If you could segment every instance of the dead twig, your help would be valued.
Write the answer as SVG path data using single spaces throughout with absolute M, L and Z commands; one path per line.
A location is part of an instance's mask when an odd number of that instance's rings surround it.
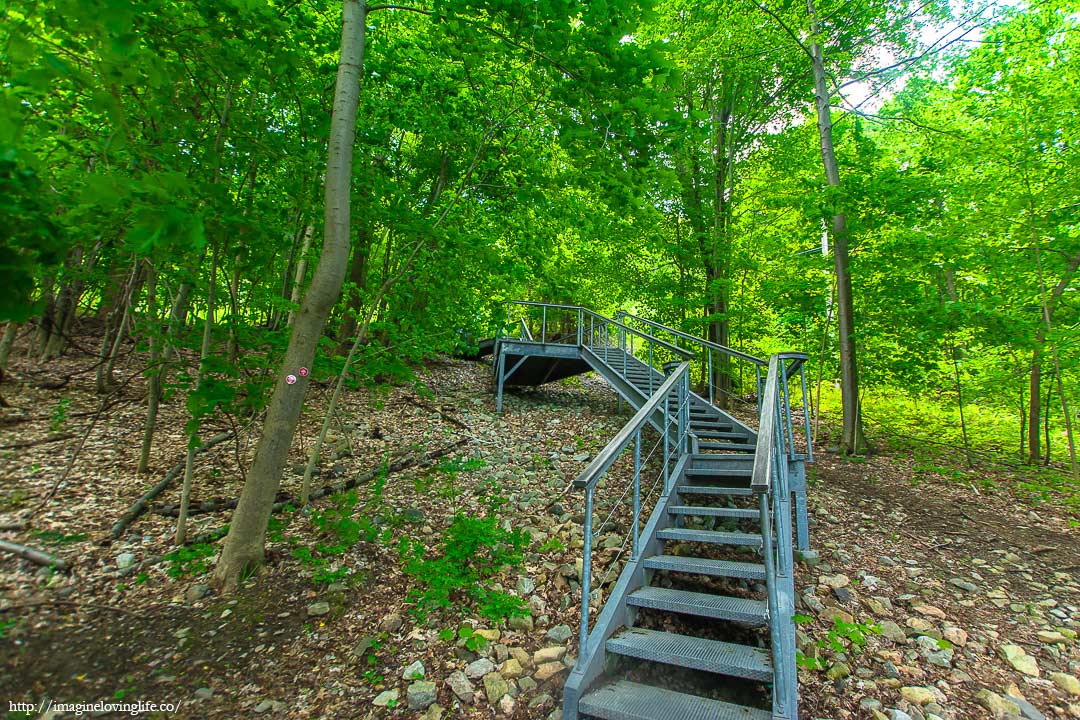
M 54 567 L 59 570 L 65 570 L 69 568 L 69 562 L 59 557 L 31 547 L 8 541 L 0 540 L 0 551 L 12 554 L 29 561 L 35 564 L 47 567 Z

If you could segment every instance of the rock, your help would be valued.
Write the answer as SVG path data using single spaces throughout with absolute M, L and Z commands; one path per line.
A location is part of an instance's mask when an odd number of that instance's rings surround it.
M 116 561 L 119 568 L 123 569 L 128 568 L 134 565 L 136 561 L 136 554 L 129 552 L 125 552 L 118 555 Z
M 1020 712 L 1019 707 L 1013 702 L 985 688 L 979 691 L 976 695 L 976 701 L 985 708 L 990 711 L 991 715 L 994 720 L 1005 720 L 1008 718 L 1020 718 Z
M 537 651 L 532 655 L 532 661 L 538 666 L 542 664 L 561 660 L 566 653 L 566 648 L 563 646 L 550 646 Z
M 582 453 L 574 454 L 573 459 L 578 462 L 587 462 L 591 458 L 591 454 L 587 452 Z
M 956 646 L 962 647 L 966 645 L 968 637 L 967 632 L 956 626 L 948 625 L 943 628 L 943 638 Z
M 420 660 L 416 660 L 404 669 L 402 673 L 402 679 L 409 680 L 419 680 L 425 678 L 425 668 L 423 664 Z
M 513 616 L 509 618 L 508 625 L 510 629 L 520 632 L 532 632 L 534 629 L 534 623 L 533 618 L 529 615 L 523 616 Z
M 529 709 L 546 709 L 554 704 L 554 698 L 549 694 L 543 693 L 533 698 L 528 704 Z
M 185 599 L 189 602 L 195 602 L 207 596 L 210 592 L 210 588 L 207 584 L 197 583 L 189 587 L 185 594 Z
M 922 706 L 934 702 L 945 702 L 945 695 L 938 689 L 932 686 L 923 687 L 913 686 L 900 687 L 900 695 L 906 700 L 916 706 Z
M 804 551 L 796 551 L 797 559 L 808 567 L 816 567 L 820 562 L 820 554 L 814 550 L 808 550 Z
M 211 688 L 206 687 L 202 687 L 197 689 L 194 693 L 195 698 L 201 700 L 208 700 L 212 699 L 214 692 Z
M 396 613 L 391 613 L 383 618 L 380 624 L 380 631 L 390 634 L 396 633 L 403 627 L 403 619 L 401 615 Z
M 530 677 L 526 676 L 519 679 L 517 684 L 521 693 L 524 694 L 529 694 L 538 687 L 537 681 Z
M 1029 655 L 1019 646 L 1011 644 L 1006 644 L 1001 647 L 1001 652 L 1006 661 L 1016 670 L 1032 677 L 1040 677 L 1040 672 L 1036 659 Z
M 516 704 L 513 698 L 508 694 L 499 699 L 498 706 L 501 713 L 509 717 L 513 715 Z
M 890 620 L 885 620 L 878 623 L 882 636 L 897 644 L 904 644 L 906 641 L 906 635 L 902 628 L 896 623 Z
M 352 650 L 351 653 L 354 657 L 363 658 L 373 646 L 376 639 L 369 636 L 365 636 L 359 640 Z
M 565 643 L 573 637 L 573 632 L 569 626 L 564 624 L 562 624 L 552 628 L 547 632 L 546 637 L 552 641 L 558 643 Z
M 1049 679 L 1059 688 L 1068 694 L 1076 696 L 1080 696 L 1080 679 L 1072 675 L 1061 672 L 1053 672 L 1049 674 Z
M 835 607 L 826 607 L 819 613 L 819 617 L 828 624 L 833 624 L 838 620 L 844 623 L 850 624 L 854 622 L 853 616 L 849 613 Z
M 497 672 L 491 672 L 483 676 L 482 680 L 487 698 L 489 703 L 495 705 L 509 690 L 509 686 L 505 679 Z
M 532 667 L 533 662 L 528 652 L 521 648 L 517 647 L 513 647 L 509 649 L 509 655 L 518 661 L 522 668 L 527 668 Z
M 462 703 L 469 704 L 473 702 L 475 695 L 475 691 L 466 674 L 460 671 L 455 671 L 446 678 L 446 683 L 454 694 Z
M 437 689 L 434 682 L 421 680 L 411 683 L 407 689 L 407 701 L 409 709 L 414 710 L 424 710 L 434 703 L 437 698 Z
M 439 704 L 432 704 L 419 718 L 419 720 L 441 720 L 444 710 Z
M 926 604 L 917 604 L 912 607 L 913 609 L 920 614 L 942 620 L 946 619 L 946 613 L 941 609 L 935 606 Z
M 854 595 L 849 588 L 844 587 L 833 589 L 832 591 L 837 600 L 843 604 L 850 604 L 854 599 Z
M 309 605 L 306 610 L 308 615 L 313 617 L 327 615 L 330 611 L 330 606 L 328 602 L 322 601 L 318 601 Z
M 501 639 L 501 632 L 497 629 L 476 629 L 473 633 L 482 637 L 490 643 L 494 643 Z
M 842 574 L 838 574 L 833 576 L 823 575 L 819 580 L 820 583 L 826 585 L 834 590 L 840 588 L 850 585 L 850 578 L 847 576 Z
M 499 671 L 504 677 L 512 679 L 519 678 L 523 674 L 523 670 L 519 661 L 515 658 L 508 658 L 499 669 Z
M 387 707 L 388 705 L 397 703 L 400 695 L 399 690 L 395 689 L 391 689 L 382 692 L 373 700 L 373 704 L 379 707 Z
M 536 584 L 533 579 L 526 577 L 520 577 L 516 584 L 516 589 L 519 595 L 524 597 L 534 592 L 536 588 Z
M 470 679 L 479 679 L 494 671 L 495 667 L 491 660 L 485 658 L 481 658 L 467 665 L 465 672 L 466 676 Z
M 894 708 L 889 710 L 889 714 L 888 716 L 889 720 L 913 720 L 911 715 L 905 712 Z
M 1047 720 L 1045 715 L 1024 698 L 1015 696 L 1011 694 L 1006 694 L 1005 699 L 1012 702 L 1018 707 L 1023 718 L 1027 720 Z
M 847 677 L 851 674 L 851 668 L 845 663 L 841 662 L 837 662 L 830 667 L 826 672 L 826 677 L 831 680 L 835 680 Z
M 1065 643 L 1068 642 L 1068 638 L 1060 632 L 1056 631 L 1041 630 L 1036 633 L 1039 640 L 1044 643 L 1049 644 Z
M 961 578 L 951 578 L 948 582 L 955 587 L 969 593 L 975 593 L 979 588 L 974 584 Z
M 550 662 L 539 665 L 533 676 L 538 682 L 543 682 L 567 669 L 563 663 L 559 662 Z

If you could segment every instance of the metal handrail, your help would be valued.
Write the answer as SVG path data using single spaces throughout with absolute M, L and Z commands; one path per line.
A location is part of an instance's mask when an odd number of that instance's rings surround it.
M 778 370 L 780 359 L 780 355 L 772 355 L 769 360 L 761 409 L 759 417 L 759 425 L 751 481 L 751 491 L 760 494 L 767 493 L 770 489 L 777 435 Z
M 583 312 L 604 324 L 608 324 L 637 336 L 649 342 L 654 343 L 682 357 L 687 360 L 693 359 L 696 355 L 692 352 L 662 340 L 652 335 L 626 325 L 614 319 L 609 318 L 589 310 Z
M 662 324 L 624 312 L 622 316 L 641 322 L 654 328 L 668 332 L 676 336 L 699 344 L 703 346 L 729 355 L 733 357 L 748 361 L 763 367 L 769 364 L 766 360 L 690 334 Z
M 689 363 L 684 362 L 680 364 L 615 436 L 593 459 L 572 483 L 576 489 L 592 489 L 599 478 L 614 462 L 621 451 L 630 441 L 635 432 L 643 427 L 660 404 L 666 400 L 668 395 L 689 368 Z

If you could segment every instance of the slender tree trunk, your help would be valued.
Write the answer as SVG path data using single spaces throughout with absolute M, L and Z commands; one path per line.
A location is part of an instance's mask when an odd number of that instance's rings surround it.
M 845 453 L 861 453 L 865 445 L 861 421 L 856 353 L 854 311 L 848 244 L 846 215 L 837 210 L 832 217 L 832 231 L 834 262 L 837 288 L 837 312 L 840 358 L 843 423 L 841 446 Z M 839 190 L 841 182 L 833 144 L 830 97 L 826 83 L 823 50 L 817 37 L 819 26 L 812 0 L 806 0 L 814 40 L 811 47 L 818 131 L 824 168 L 829 186 Z M 838 191 L 835 202 L 840 203 Z
M 214 575 L 214 583 L 224 591 L 234 591 L 244 569 L 258 565 L 263 561 L 266 528 L 299 417 L 309 376 L 299 373 L 300 368 L 310 368 L 319 338 L 331 309 L 340 294 L 348 264 L 350 244 L 350 185 L 352 173 L 352 157 L 365 43 L 366 4 L 357 0 L 343 0 L 341 52 L 331 122 L 325 188 L 325 212 L 323 249 L 313 277 L 292 325 L 289 345 L 268 408 L 264 427 Z M 287 376 L 295 377 L 295 383 L 287 382 Z
M 147 414 L 137 469 L 137 473 L 142 474 L 147 473 L 159 407 L 161 388 L 161 369 L 160 365 L 162 338 L 160 337 L 161 327 L 158 316 L 157 295 L 157 271 L 148 261 L 147 300 L 149 347 L 149 364 Z
M 829 291 L 826 318 L 819 357 L 814 406 L 814 417 L 813 442 L 818 442 L 820 423 L 821 389 L 823 380 L 823 371 L 828 337 L 832 322 L 835 304 L 833 298 L 834 286 L 830 284 Z
M 1054 375 L 1053 371 L 1049 380 L 1044 407 L 1045 409 L 1043 416 L 1043 432 L 1045 447 L 1045 451 L 1043 457 L 1043 465 L 1048 467 L 1050 465 L 1052 448 L 1051 441 L 1051 434 L 1050 411 L 1053 394 Z
M 239 306 L 238 297 L 240 277 L 240 267 L 241 257 L 238 252 L 233 259 L 233 268 L 229 288 L 229 304 L 230 308 L 229 325 L 229 332 L 227 354 L 230 364 L 236 364 L 239 353 Z
M 299 306 L 300 300 L 302 294 L 308 266 L 308 258 L 314 232 L 314 225 L 310 224 L 305 227 L 302 247 L 298 261 L 295 276 L 290 295 L 290 302 L 295 306 Z M 295 315 L 295 310 L 290 310 L 288 315 L 287 326 L 291 327 L 294 321 Z
M 18 324 L 12 321 L 6 324 L 2 338 L 0 338 L 0 372 L 7 369 L 10 353 L 18 331 Z
M 176 542 L 178 546 L 185 545 L 187 538 L 186 527 L 190 501 L 195 456 L 201 443 L 199 435 L 199 417 L 193 417 L 195 425 L 189 438 L 177 525 Z M 198 391 L 204 380 L 207 369 L 207 362 L 210 355 L 213 324 L 214 320 L 217 266 L 217 254 L 216 249 L 212 254 L 210 277 L 207 296 L 207 304 L 200 355 L 199 367 L 195 390 Z
M 1030 403 L 1028 411 L 1028 465 L 1038 465 L 1041 457 L 1040 447 L 1041 387 L 1041 350 L 1037 346 L 1032 355 L 1029 377 L 1029 397 Z M 1041 330 L 1038 334 L 1037 345 L 1041 343 Z

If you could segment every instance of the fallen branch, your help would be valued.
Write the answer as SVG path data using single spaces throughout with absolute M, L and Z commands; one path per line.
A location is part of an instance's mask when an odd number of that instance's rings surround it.
M 6 552 L 12 554 L 36 564 L 47 567 L 53 567 L 59 570 L 64 570 L 68 569 L 69 565 L 68 561 L 40 550 L 13 542 L 0 540 L 0 551 Z
M 37 607 L 57 605 L 72 606 L 81 609 L 91 609 L 102 610 L 126 614 L 143 619 L 150 619 L 146 616 L 119 606 L 79 602 L 70 600 L 55 599 L 51 599 L 10 605 L 6 607 L 0 607 L 0 612 L 5 612 L 24 609 L 29 609 Z
M 7 450 L 27 448 L 51 443 L 69 439 L 75 436 L 74 433 L 64 433 L 52 435 L 35 440 L 28 440 L 2 445 L 0 445 L 0 450 Z
M 456 448 L 468 442 L 468 439 L 462 439 L 419 457 L 411 453 L 401 454 L 387 464 L 355 476 L 343 484 L 335 485 L 326 485 L 312 490 L 310 497 L 314 499 L 351 489 L 359 485 L 367 483 L 383 472 L 388 474 L 402 471 L 416 465 L 428 465 L 434 460 L 441 458 Z M 200 514 L 235 509 L 239 501 L 238 497 L 224 500 L 198 501 L 192 500 L 188 515 Z M 300 506 L 300 498 L 280 493 L 273 506 L 275 512 L 289 505 L 296 507 Z M 170 505 L 154 511 L 160 515 L 175 518 L 179 513 L 179 507 Z
M 106 544 L 119 538 L 131 523 L 146 512 L 149 503 L 169 486 L 184 469 L 186 460 L 175 465 L 164 478 L 144 493 L 124 514 L 112 527 L 108 536 L 99 544 Z M 196 450 L 196 454 L 204 452 L 229 439 L 236 433 L 232 432 L 223 432 L 209 439 Z
M 313 491 L 311 495 L 312 499 L 344 491 L 371 480 L 383 473 L 397 472 L 415 465 L 427 465 L 448 454 L 456 448 L 467 443 L 469 439 L 462 439 L 425 454 L 421 458 L 411 454 L 400 456 L 389 464 L 380 466 L 356 476 L 343 485 L 333 486 L 324 486 Z M 166 556 L 161 555 L 150 557 L 138 563 L 115 571 L 116 576 L 126 576 L 146 569 L 163 561 Z M 207 543 L 219 540 L 226 535 L 225 526 L 201 534 L 188 540 L 187 545 Z M 272 507 L 272 513 L 280 512 L 288 506 L 299 507 L 298 498 L 290 498 L 284 501 L 275 502 Z M 236 502 L 232 500 L 231 507 L 235 507 Z

